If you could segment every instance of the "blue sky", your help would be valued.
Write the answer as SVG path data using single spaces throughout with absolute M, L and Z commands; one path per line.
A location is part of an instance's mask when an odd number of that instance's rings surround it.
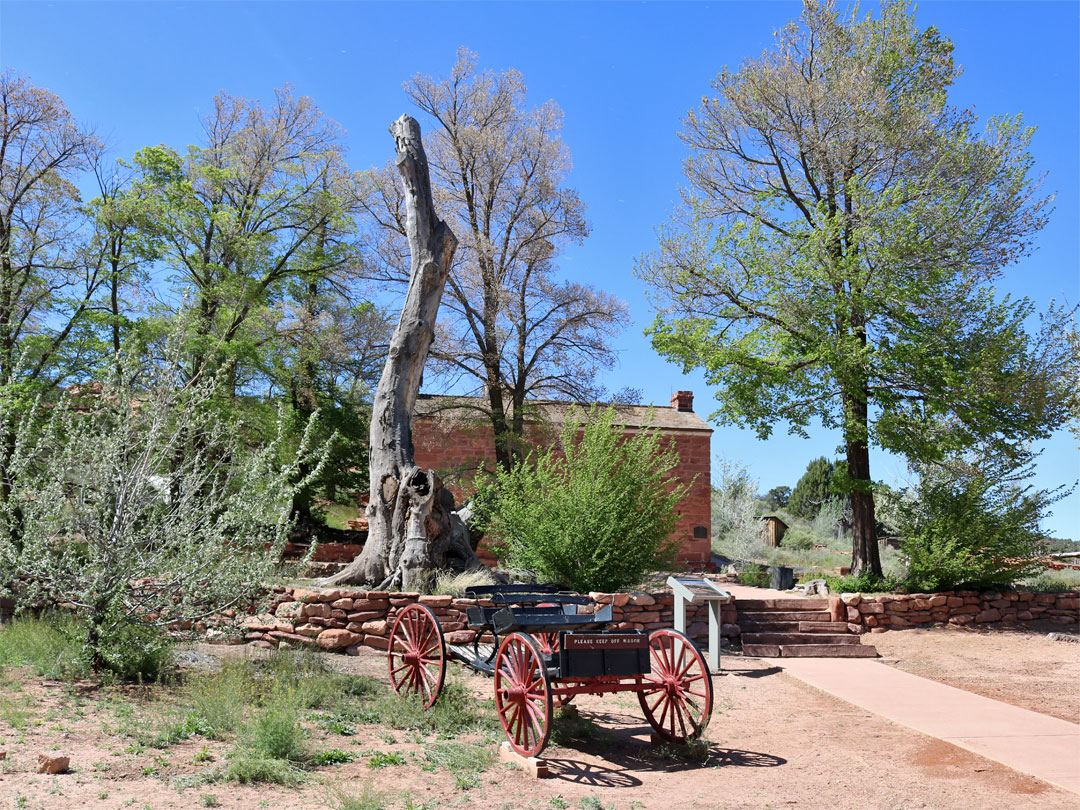
M 666 405 L 673 390 L 694 389 L 696 410 L 705 417 L 716 405 L 701 375 L 687 375 L 655 355 L 641 332 L 652 317 L 642 286 L 631 274 L 635 259 L 655 245 L 654 227 L 664 222 L 678 197 L 685 148 L 676 136 L 683 114 L 698 104 L 719 69 L 758 55 L 771 44 L 774 31 L 800 12 L 799 2 L 721 3 L 521 3 L 25 2 L 0 2 L 0 61 L 61 96 L 77 119 L 95 126 L 117 157 L 129 157 L 144 145 L 164 143 L 180 148 L 200 140 L 200 122 L 218 91 L 268 100 L 274 88 L 290 82 L 348 130 L 351 166 L 358 169 L 383 164 L 393 152 L 387 124 L 409 108 L 400 84 L 415 73 L 445 75 L 462 44 L 477 52 L 485 69 L 516 68 L 525 76 L 532 104 L 554 99 L 565 111 L 564 137 L 575 159 L 571 182 L 586 203 L 593 232 L 584 245 L 570 250 L 561 261 L 563 272 L 619 294 L 630 306 L 634 322 L 618 341 L 622 363 L 607 379 L 608 388 L 638 387 L 646 400 Z M 1030 296 L 1042 309 L 1053 299 L 1080 302 L 1078 227 L 1080 220 L 1080 51 L 1080 4 L 1073 2 L 923 2 L 916 14 L 920 26 L 935 25 L 955 41 L 955 57 L 965 70 L 950 99 L 982 116 L 1020 112 L 1038 128 L 1033 147 L 1038 172 L 1047 174 L 1046 188 L 1056 193 L 1056 212 L 1038 239 L 1035 255 L 1007 271 L 999 291 Z M 781 426 L 765 443 L 744 431 L 717 425 L 713 439 L 714 469 L 721 458 L 746 464 L 763 489 L 795 482 L 811 458 L 834 454 L 840 437 L 820 429 L 808 440 L 788 436 Z M 1046 445 L 1035 483 L 1048 488 L 1080 478 L 1076 440 L 1062 432 Z M 1080 539 L 1080 493 L 1058 504 L 1044 528 L 1054 535 Z M 876 452 L 872 458 L 874 477 L 892 484 L 905 476 L 904 461 Z

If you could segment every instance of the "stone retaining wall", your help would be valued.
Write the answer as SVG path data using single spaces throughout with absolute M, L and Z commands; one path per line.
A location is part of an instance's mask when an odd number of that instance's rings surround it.
M 272 594 L 267 613 L 242 618 L 243 642 L 262 647 L 316 646 L 325 650 L 356 654 L 364 646 L 386 650 L 394 618 L 400 608 L 418 602 L 430 608 L 438 618 L 448 644 L 471 644 L 477 634 L 466 626 L 466 608 L 477 605 L 492 606 L 491 600 L 458 599 L 454 597 L 341 589 L 313 590 L 277 587 Z M 592 611 L 605 604 L 612 604 L 614 629 L 638 629 L 649 630 L 673 626 L 674 598 L 671 593 L 590 593 Z M 706 607 L 689 604 L 687 614 L 688 634 L 698 642 L 706 641 L 708 630 Z M 726 639 L 740 634 L 735 620 L 735 606 L 733 602 L 722 606 L 722 634 Z
M 1060 593 L 1041 593 L 1008 590 L 987 592 L 963 591 L 923 594 L 864 596 L 860 594 L 842 594 L 839 598 L 846 609 L 846 619 L 852 632 L 879 632 L 934 623 L 987 626 L 998 625 L 1021 625 L 1027 622 L 1044 621 L 1080 628 L 1080 595 L 1074 592 Z

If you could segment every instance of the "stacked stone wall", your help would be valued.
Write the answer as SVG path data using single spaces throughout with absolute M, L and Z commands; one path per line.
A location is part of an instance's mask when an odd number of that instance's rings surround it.
M 382 650 L 387 649 L 393 621 L 400 609 L 415 602 L 426 605 L 438 618 L 448 644 L 468 644 L 476 639 L 476 632 L 466 626 L 466 609 L 471 606 L 492 606 L 491 601 L 407 593 L 334 589 L 318 590 L 278 587 L 272 594 L 267 612 L 248 616 L 240 622 L 245 634 L 237 641 L 265 648 L 288 647 L 310 647 L 355 654 L 364 646 Z M 613 621 L 611 629 L 640 629 L 648 631 L 674 625 L 674 596 L 670 593 L 594 593 L 589 594 L 591 605 L 581 607 L 586 611 L 594 611 L 604 605 L 612 605 Z M 699 643 L 707 641 L 708 629 L 706 607 L 689 604 L 687 612 L 687 632 Z M 729 638 L 739 634 L 733 601 L 721 607 L 722 636 Z
M 1032 622 L 1046 622 L 1080 629 L 1080 595 L 1074 592 L 1056 593 L 1039 593 L 1011 590 L 999 591 L 960 591 L 929 594 L 916 594 L 864 596 L 860 594 L 844 594 L 839 598 L 845 608 L 846 619 L 852 632 L 881 632 L 938 623 L 965 626 L 1023 625 Z

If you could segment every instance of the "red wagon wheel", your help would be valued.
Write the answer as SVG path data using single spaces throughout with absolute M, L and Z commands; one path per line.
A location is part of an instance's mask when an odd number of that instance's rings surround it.
M 401 610 L 393 624 L 388 651 L 388 660 L 391 683 L 397 694 L 417 694 L 425 699 L 425 708 L 430 708 L 438 698 L 444 682 L 446 667 L 445 645 L 442 631 L 436 618 L 428 607 L 415 602 Z
M 552 697 L 549 676 L 541 653 L 536 643 L 530 636 L 520 633 L 510 633 L 499 647 L 495 662 L 494 680 L 496 709 L 508 740 L 513 749 L 524 756 L 537 756 L 547 744 L 552 724 Z
M 650 634 L 651 673 L 644 676 L 646 686 L 638 695 L 646 720 L 662 738 L 681 743 L 700 734 L 708 724 L 712 712 L 713 692 L 709 669 L 701 653 L 693 642 L 682 633 L 669 629 L 659 629 Z
M 560 649 L 559 640 L 559 634 L 556 632 L 540 632 L 532 634 L 540 651 L 545 654 L 552 655 L 557 655 Z

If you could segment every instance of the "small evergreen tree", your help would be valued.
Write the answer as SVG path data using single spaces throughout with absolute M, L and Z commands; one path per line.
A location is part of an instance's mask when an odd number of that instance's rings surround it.
M 674 483 L 669 478 L 679 461 L 673 448 L 665 447 L 657 430 L 646 428 L 627 436 L 617 423 L 615 409 L 592 407 L 584 424 L 579 415 L 570 415 L 564 423 L 558 444 L 532 453 L 526 462 L 508 471 L 500 467 L 484 489 L 481 520 L 485 531 L 494 536 L 496 553 L 503 562 L 534 572 L 540 578 L 580 591 L 613 591 L 636 584 L 646 572 L 669 560 L 676 547 L 668 539 L 678 519 L 676 508 L 689 492 L 689 483 Z
M 811 461 L 791 493 L 788 505 L 789 511 L 798 516 L 810 519 L 815 517 L 823 504 L 837 496 L 833 485 L 835 465 L 823 456 Z

